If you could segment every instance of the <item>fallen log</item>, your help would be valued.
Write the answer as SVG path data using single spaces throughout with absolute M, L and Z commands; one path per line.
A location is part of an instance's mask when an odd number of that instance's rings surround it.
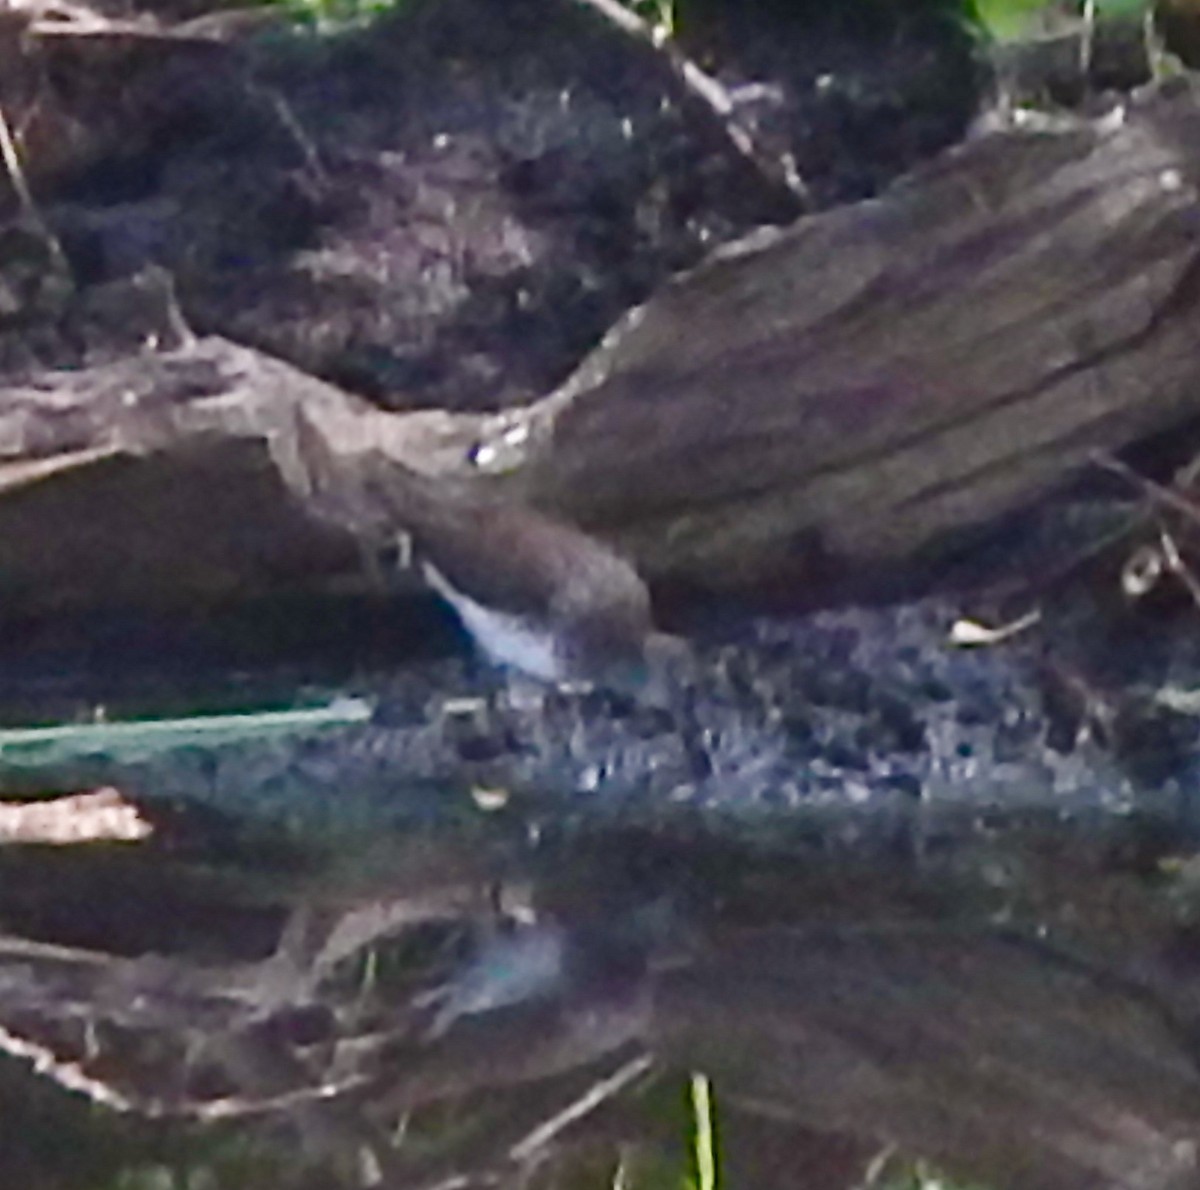
M 854 563 L 902 558 L 954 531 L 986 523 L 1070 481 L 1097 449 L 1111 450 L 1195 416 L 1199 406 L 1196 160 L 1200 116 L 1191 90 L 1060 131 L 1006 132 L 971 142 L 877 200 L 823 214 L 728 248 L 633 312 L 562 390 L 531 411 L 520 483 L 527 496 L 622 539 L 649 573 L 731 586 L 800 566 L 812 541 Z
M 972 142 L 878 199 L 815 216 L 724 249 L 626 317 L 564 387 L 528 408 L 493 415 L 387 414 L 276 361 L 220 340 L 155 333 L 160 349 L 93 368 L 38 374 L 0 393 L 0 462 L 43 464 L 33 489 L 25 476 L 0 503 L 3 543 L 0 592 L 11 609 L 110 602 L 117 579 L 120 600 L 187 598 L 354 581 L 359 557 L 404 524 L 404 468 L 531 503 L 619 544 L 649 578 L 729 588 L 804 572 L 814 549 L 855 566 L 894 562 L 1037 501 L 1084 470 L 1093 457 L 1187 422 L 1200 408 L 1196 163 L 1200 110 L 1187 88 L 1060 129 L 997 133 Z M 296 436 L 303 420 L 325 448 L 306 452 Z M 71 454 L 70 468 L 48 460 Z

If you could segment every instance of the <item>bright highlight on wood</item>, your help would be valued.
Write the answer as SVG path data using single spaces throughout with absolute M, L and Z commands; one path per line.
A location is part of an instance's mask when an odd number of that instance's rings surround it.
M 136 807 L 123 799 L 117 789 L 106 787 L 95 791 L 39 801 L 0 803 L 0 844 L 70 845 L 98 841 L 136 841 L 150 836 L 154 829 L 139 813 Z

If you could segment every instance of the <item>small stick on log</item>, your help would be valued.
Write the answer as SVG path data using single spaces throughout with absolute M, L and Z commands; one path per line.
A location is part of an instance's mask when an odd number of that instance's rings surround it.
M 729 90 L 690 59 L 670 36 L 664 35 L 616 0 L 577 0 L 595 11 L 626 34 L 646 42 L 663 55 L 670 69 L 685 89 L 709 114 L 723 137 L 767 182 L 772 189 L 781 192 L 798 215 L 812 208 L 812 193 L 788 157 L 779 158 L 761 149 L 752 134 L 737 117 L 736 103 Z
M 38 210 L 22 166 L 15 139 L 12 134 L 11 127 L 2 107 L 0 107 L 0 155 L 18 201 L 23 216 L 31 227 L 46 245 L 55 269 L 64 276 L 70 276 L 70 271 L 65 254 L 60 243 Z

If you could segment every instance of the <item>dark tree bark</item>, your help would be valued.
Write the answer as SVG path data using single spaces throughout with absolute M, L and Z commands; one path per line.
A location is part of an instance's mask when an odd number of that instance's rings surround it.
M 636 311 L 563 390 L 535 412 L 524 484 L 534 497 L 588 524 L 623 535 L 651 573 L 738 584 L 758 573 L 778 574 L 797 560 L 795 542 L 816 539 L 853 561 L 900 558 L 954 530 L 987 522 L 1069 481 L 1092 456 L 1187 419 L 1199 409 L 1195 344 L 1200 323 L 1195 155 L 1200 115 L 1187 92 L 1069 130 L 999 133 L 969 144 L 878 200 L 828 213 L 726 250 Z

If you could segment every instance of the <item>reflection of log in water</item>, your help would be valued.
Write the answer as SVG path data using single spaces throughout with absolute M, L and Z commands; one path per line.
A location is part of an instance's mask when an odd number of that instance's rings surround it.
M 1194 1063 L 1196 1038 L 1139 988 L 1118 985 L 1042 945 L 995 931 L 960 932 L 923 926 L 910 928 L 747 931 L 723 939 L 694 966 L 663 981 L 656 993 L 654 1045 L 665 1055 L 711 1073 L 731 1110 L 796 1121 L 823 1130 L 892 1140 L 997 1186 L 1056 1190 L 1195 1185 L 1200 1141 L 1200 1076 Z
M 988 833 L 971 861 L 969 837 L 945 862 L 857 839 L 851 854 L 826 843 L 759 852 L 691 834 L 675 843 L 627 831 L 579 842 L 540 862 L 530 887 L 514 886 L 517 915 L 542 924 L 504 927 L 447 853 L 412 854 L 388 896 L 388 873 L 307 883 L 274 956 L 262 961 L 213 957 L 213 938 L 228 938 L 235 910 L 172 955 L 132 957 L 12 938 L 0 939 L 0 1049 L 107 1107 L 142 1117 L 237 1121 L 239 1128 L 297 1136 L 296 1162 L 318 1165 L 366 1155 L 387 1184 L 410 1185 L 465 1170 L 502 1171 L 600 1137 L 624 1143 L 654 1130 L 622 1096 L 650 1058 L 659 1070 L 702 1070 L 712 1078 L 731 1164 L 746 1133 L 825 1134 L 863 1148 L 894 1143 L 997 1188 L 1174 1190 L 1195 1184 L 1200 1129 L 1200 1075 L 1194 1062 L 1196 1003 L 1186 972 L 1160 959 L 1180 937 L 1151 886 L 1104 867 L 1111 841 L 1022 836 Z M 971 871 L 995 874 L 1002 846 L 1021 869 L 1020 889 L 971 889 Z M 462 1134 L 421 1131 L 447 1113 L 471 1124 Z M 1036 940 L 1038 922 L 1058 940 L 1072 922 L 1071 944 Z M 999 905 L 1026 930 L 994 927 Z M 412 1120 L 408 1145 L 393 1139 L 400 1118 Z

